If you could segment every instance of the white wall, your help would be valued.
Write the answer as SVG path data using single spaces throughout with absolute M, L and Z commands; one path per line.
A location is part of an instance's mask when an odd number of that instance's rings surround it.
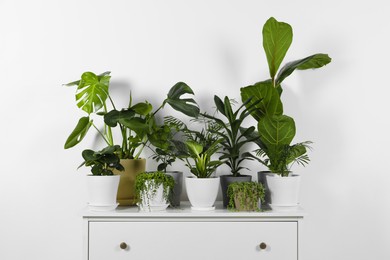
M 309 0 L 249 1 L 180 0 L 152 1 L 87 1 L 83 0 L 45 1 L 0 0 L 0 42 L 1 114 L 0 249 L 0 260 L 42 259 L 81 259 L 82 248 L 80 211 L 85 204 L 84 170 L 75 171 L 81 160 L 80 152 L 94 143 L 91 137 L 81 145 L 71 150 L 63 150 L 64 141 L 82 114 L 74 105 L 73 90 L 60 85 L 78 78 L 83 71 L 91 70 L 95 72 L 112 71 L 113 96 L 120 106 L 126 103 L 124 96 L 131 89 L 137 100 L 146 99 L 156 104 L 162 101 L 169 88 L 178 81 L 185 81 L 194 89 L 203 109 L 211 109 L 213 94 L 226 95 L 239 99 L 239 88 L 264 79 L 268 73 L 261 43 L 261 27 L 270 16 L 291 24 L 294 29 L 294 42 L 285 60 L 301 58 L 317 52 L 328 53 L 334 61 L 325 68 L 315 71 L 298 72 L 286 81 L 284 97 L 285 113 L 295 117 L 298 130 L 296 141 L 314 140 L 311 164 L 305 168 L 296 168 L 303 176 L 302 203 L 308 213 L 305 228 L 305 259 L 381 260 L 390 259 L 390 177 L 387 169 L 390 143 L 389 138 L 388 66 L 390 45 L 387 1 L 317 1 Z M 253 173 L 260 169 L 257 164 L 250 164 Z

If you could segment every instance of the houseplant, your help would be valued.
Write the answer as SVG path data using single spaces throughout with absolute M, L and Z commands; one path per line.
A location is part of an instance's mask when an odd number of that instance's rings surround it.
M 77 86 L 76 93 L 76 105 L 88 114 L 80 119 L 65 143 L 64 149 L 70 148 L 81 142 L 88 132 L 91 126 L 95 128 L 104 142 L 111 146 L 115 144 L 113 136 L 112 128 L 116 127 L 120 129 L 121 145 L 118 155 L 125 169 L 124 173 L 114 172 L 121 175 L 121 180 L 119 185 L 118 200 L 121 205 L 132 205 L 134 202 L 134 181 L 137 174 L 145 171 L 146 165 L 145 159 L 140 158 L 141 153 L 145 146 L 148 140 L 148 136 L 152 133 L 155 128 L 155 115 L 159 111 L 167 104 L 179 111 L 187 115 L 196 117 L 199 112 L 196 102 L 193 99 L 181 97 L 186 94 L 193 94 L 191 88 L 183 82 L 179 82 L 172 87 L 168 93 L 167 97 L 158 108 L 157 110 L 153 112 L 153 107 L 148 101 L 132 104 L 132 96 L 130 95 L 128 108 L 118 110 L 109 94 L 110 71 L 97 75 L 91 72 L 84 72 L 79 80 L 66 84 L 66 86 Z M 103 118 L 103 129 L 101 130 L 94 122 L 93 117 Z M 112 108 L 110 111 L 108 108 L 107 99 Z
M 173 195 L 171 199 L 171 206 L 176 207 L 180 206 L 181 197 L 183 182 L 183 172 L 176 170 L 167 170 L 167 168 L 173 164 L 177 159 L 180 155 L 180 151 L 184 151 L 183 150 L 184 143 L 180 140 L 177 140 L 176 137 L 180 130 L 179 126 L 169 121 L 170 117 L 166 117 L 164 120 L 164 124 L 158 127 L 149 137 L 150 145 L 148 146 L 153 153 L 152 158 L 158 163 L 157 171 L 161 171 L 168 175 L 172 176 L 174 178 L 175 184 L 173 191 Z
M 174 186 L 174 180 L 172 176 L 167 175 L 162 172 L 157 171 L 155 172 L 145 172 L 140 174 L 136 176 L 135 186 L 138 203 L 140 210 L 149 211 L 159 211 L 164 210 L 168 207 L 173 190 Z
M 221 129 L 215 132 L 223 141 L 221 142 L 222 150 L 222 155 L 219 159 L 224 161 L 224 162 L 231 170 L 231 175 L 221 175 L 220 178 L 223 201 L 223 205 L 225 208 L 228 204 L 227 187 L 234 182 L 246 182 L 251 181 L 252 177 L 251 175 L 241 175 L 240 172 L 244 167 L 240 165 L 243 161 L 249 158 L 248 154 L 242 153 L 242 147 L 246 144 L 258 138 L 257 136 L 253 137 L 252 133 L 256 130 L 254 126 L 247 128 L 243 128 L 243 122 L 255 107 L 256 101 L 247 107 L 245 105 L 251 101 L 251 97 L 247 100 L 234 111 L 232 108 L 232 101 L 226 96 L 223 101 L 218 96 L 214 96 L 214 102 L 218 111 L 225 119 L 225 121 L 214 116 L 204 114 L 202 115 L 214 121 Z
M 289 24 L 277 21 L 274 17 L 270 17 L 264 25 L 262 33 L 263 35 L 263 45 L 267 59 L 270 76 L 270 79 L 242 88 L 241 93 L 242 100 L 246 100 L 251 97 L 252 99 L 246 106 L 250 106 L 252 102 L 261 101 L 255 105 L 256 109 L 251 114 L 258 122 L 257 126 L 259 139 L 254 141 L 260 146 L 256 156 L 252 155 L 252 157 L 267 166 L 271 173 L 265 175 L 266 182 L 265 186 L 270 190 L 272 206 L 296 206 L 298 203 L 299 185 L 299 176 L 293 175 L 290 171 L 288 167 L 291 163 L 295 161 L 305 165 L 309 160 L 306 153 L 307 142 L 291 145 L 296 132 L 294 119 L 283 114 L 283 105 L 281 100 L 282 88 L 282 82 L 296 70 L 303 70 L 320 68 L 331 62 L 331 58 L 326 54 L 315 54 L 302 59 L 289 62 L 280 69 L 279 68 L 292 42 L 293 33 L 292 28 Z M 275 190 L 269 185 L 277 181 L 283 183 L 283 191 L 289 191 L 286 200 L 289 196 L 291 198 L 285 201 L 277 199 L 274 196 L 280 192 Z M 263 173 L 259 173 L 258 178 L 260 181 L 264 179 Z M 267 157 L 264 161 L 262 156 Z
M 193 210 L 211 210 L 215 209 L 214 204 L 217 196 L 220 183 L 219 177 L 213 175 L 218 167 L 224 162 L 222 161 L 212 159 L 213 155 L 220 150 L 222 139 L 215 134 L 215 132 L 220 127 L 211 121 L 202 117 L 194 121 L 200 122 L 204 125 L 200 131 L 190 129 L 178 119 L 171 121 L 180 126 L 181 132 L 184 136 L 184 146 L 178 147 L 181 149 L 179 158 L 184 161 L 186 166 L 190 171 L 192 175 L 185 178 L 185 182 L 187 190 L 187 194 Z
M 120 150 L 120 146 L 109 146 L 98 152 L 88 149 L 87 149 L 82 152 L 82 156 L 85 161 L 78 167 L 86 166 L 91 168 L 92 175 L 87 175 L 88 199 L 88 205 L 91 210 L 111 210 L 116 208 L 118 204 L 117 205 L 116 199 L 119 182 L 119 176 L 113 174 L 113 169 L 120 171 L 124 170 L 123 166 L 120 164 L 120 160 L 117 154 Z
M 265 191 L 262 184 L 257 182 L 249 182 L 237 182 L 231 183 L 228 187 L 227 193 L 229 198 L 228 209 L 232 210 L 243 211 L 260 211 L 260 205 L 264 200 Z

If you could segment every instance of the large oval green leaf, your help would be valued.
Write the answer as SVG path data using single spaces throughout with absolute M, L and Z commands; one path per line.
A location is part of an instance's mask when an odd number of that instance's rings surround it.
M 276 115 L 272 116 L 267 116 L 260 120 L 258 124 L 258 130 L 261 141 L 267 145 L 277 146 L 284 145 L 289 145 L 292 141 L 295 135 L 296 130 L 294 121 L 291 117 L 284 115 Z
M 103 107 L 105 103 L 108 96 L 109 81 L 110 77 L 108 72 L 102 74 L 98 76 L 91 72 L 84 72 L 79 82 L 78 87 L 76 93 L 76 100 L 77 106 L 89 114 L 96 112 Z
M 269 67 L 269 70 L 271 78 L 274 79 L 279 67 L 285 56 L 292 42 L 293 34 L 292 27 L 288 24 L 283 22 L 279 22 L 274 18 L 272 17 L 267 20 L 268 21 L 264 24 L 262 33 L 263 35 L 263 47 L 265 51 Z
M 180 98 L 185 94 L 189 94 L 193 95 L 194 93 L 192 90 L 186 83 L 182 82 L 178 82 L 171 88 L 164 103 L 168 103 L 172 108 L 188 116 L 193 117 L 198 117 L 200 110 L 195 100 L 190 98 L 185 98 L 187 99 Z
M 246 104 L 247 109 L 251 105 L 258 100 L 262 100 L 259 102 L 255 105 L 255 109 L 251 113 L 254 118 L 258 121 L 265 116 L 281 115 L 283 112 L 283 107 L 278 91 L 273 86 L 271 81 L 265 81 L 263 82 L 259 82 L 251 86 L 241 88 L 241 96 L 243 103 L 251 97 L 251 101 Z

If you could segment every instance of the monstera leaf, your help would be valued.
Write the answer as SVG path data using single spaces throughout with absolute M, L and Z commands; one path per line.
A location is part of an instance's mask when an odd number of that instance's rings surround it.
M 75 128 L 67 139 L 65 143 L 64 148 L 67 149 L 72 147 L 76 145 L 81 142 L 87 133 L 92 124 L 92 119 L 91 121 L 89 117 L 82 117 L 78 122 Z
M 190 98 L 181 98 L 182 95 L 187 94 L 195 94 L 192 90 L 186 83 L 182 82 L 178 82 L 171 88 L 167 96 L 167 98 L 164 102 L 164 104 L 167 103 L 173 108 L 178 111 L 182 112 L 182 113 L 191 117 L 198 117 L 200 111 L 198 106 L 195 100 Z
M 254 105 L 256 109 L 252 109 L 252 116 L 258 121 L 265 116 L 280 115 L 283 113 L 283 106 L 278 92 L 276 88 L 274 88 L 271 81 L 266 81 L 262 82 L 259 82 L 251 86 L 241 88 L 241 96 L 243 103 L 251 97 L 251 101 L 246 104 L 246 107 L 250 107 L 252 104 L 258 100 L 261 100 L 261 102 L 256 102 L 258 103 Z
M 314 69 L 319 68 L 326 65 L 331 62 L 331 58 L 326 54 L 315 54 L 310 56 L 303 59 L 293 61 L 288 63 L 284 66 L 281 69 L 278 74 L 276 81 L 277 84 L 281 84 L 282 81 L 291 74 L 295 71 L 295 69 L 301 70 Z
M 98 75 L 91 72 L 86 72 L 81 75 L 81 80 L 72 82 L 65 85 L 66 86 L 72 86 L 77 85 L 76 100 L 77 106 L 89 114 L 99 111 L 104 105 L 108 96 L 108 92 L 110 76 L 109 77 L 110 72 L 106 72 L 102 74 Z
M 258 130 L 261 140 L 266 146 L 271 145 L 279 146 L 280 145 L 289 145 L 292 141 L 295 135 L 296 130 L 295 128 L 295 124 L 294 120 L 290 117 L 285 115 L 275 115 L 273 116 L 267 116 L 260 120 L 258 124 Z
M 293 35 L 292 28 L 289 24 L 283 22 L 279 22 L 274 18 L 272 17 L 267 20 L 268 21 L 264 24 L 262 33 L 263 35 L 263 47 L 265 51 L 268 63 L 270 75 L 273 82 L 278 69 L 284 58 L 292 42 Z

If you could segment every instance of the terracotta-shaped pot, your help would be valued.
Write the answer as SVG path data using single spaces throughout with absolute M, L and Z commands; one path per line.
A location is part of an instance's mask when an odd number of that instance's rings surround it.
M 185 180 L 187 190 L 187 194 L 193 210 L 198 210 L 205 211 L 214 210 L 216 206 L 214 206 L 217 196 L 220 183 L 220 177 L 202 178 L 190 177 L 186 177 Z
M 117 201 L 120 206 L 128 206 L 135 205 L 136 202 L 135 197 L 135 180 L 136 176 L 140 173 L 145 172 L 146 166 L 146 159 L 121 159 L 120 162 L 124 167 L 126 169 L 123 171 L 118 171 L 114 170 L 114 174 L 120 175 L 120 179 L 118 191 L 117 196 Z
M 297 207 L 299 203 L 300 181 L 300 176 L 298 175 L 291 174 L 287 177 L 282 177 L 276 174 L 268 174 L 265 176 L 270 195 L 270 206 L 274 209 L 287 209 Z
M 111 210 L 115 209 L 118 205 L 116 199 L 118 188 L 119 181 L 120 177 L 115 175 L 111 176 L 104 176 L 88 175 L 87 178 L 88 205 L 91 210 L 95 210 L 102 211 Z
M 159 186 L 154 189 L 147 188 L 146 190 L 141 192 L 140 196 L 140 200 L 139 207 L 141 211 L 162 211 L 166 209 L 169 205 L 169 201 L 168 200 L 164 198 L 164 191 L 163 184 L 160 184 Z M 147 181 L 145 184 L 147 187 L 154 186 L 149 184 L 149 183 L 154 181 Z

